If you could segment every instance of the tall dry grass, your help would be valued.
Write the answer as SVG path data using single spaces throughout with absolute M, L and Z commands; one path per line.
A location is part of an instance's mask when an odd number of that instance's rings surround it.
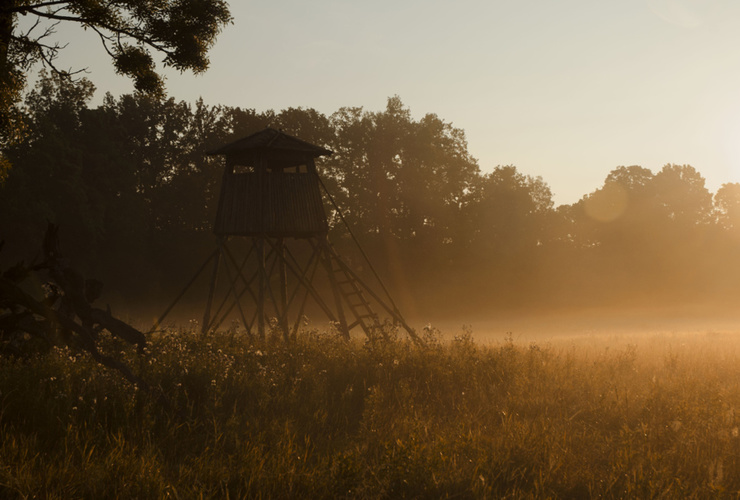
M 108 338 L 108 348 L 130 358 L 142 375 L 169 395 L 174 407 L 166 411 L 114 374 L 64 347 L 23 359 L 0 359 L 0 497 L 7 498 L 496 498 L 680 498 L 735 497 L 740 491 L 740 371 L 736 339 L 730 335 L 668 336 L 604 341 L 587 337 L 578 340 L 519 345 L 510 338 L 490 345 L 476 344 L 468 333 L 442 343 L 434 330 L 427 329 L 423 346 L 400 340 L 380 343 L 344 342 L 332 335 L 305 331 L 292 346 L 275 341 L 251 343 L 231 330 L 203 337 L 191 331 L 170 331 L 156 336 L 142 361 L 125 347 Z

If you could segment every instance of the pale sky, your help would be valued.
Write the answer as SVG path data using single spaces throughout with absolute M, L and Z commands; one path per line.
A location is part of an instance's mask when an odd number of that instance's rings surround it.
M 571 203 L 601 186 L 608 172 L 620 165 L 640 165 L 656 172 L 666 163 L 692 164 L 707 180 L 707 187 L 714 193 L 724 182 L 740 182 L 740 2 L 734 0 L 312 0 L 230 1 L 234 23 L 223 32 L 211 53 L 211 69 L 201 76 L 168 72 L 167 85 L 170 96 L 192 102 L 202 96 L 207 103 L 265 110 L 293 107 L 314 108 L 328 115 L 344 106 L 360 106 L 370 111 L 384 110 L 388 96 L 398 95 L 416 119 L 430 112 L 466 131 L 470 151 L 485 173 L 498 165 L 515 165 L 524 175 L 541 176 L 552 189 L 556 204 Z M 89 78 L 98 86 L 97 104 L 107 90 L 116 95 L 133 91 L 129 79 L 115 75 L 93 33 L 59 29 L 71 42 L 58 61 L 61 68 L 89 67 Z

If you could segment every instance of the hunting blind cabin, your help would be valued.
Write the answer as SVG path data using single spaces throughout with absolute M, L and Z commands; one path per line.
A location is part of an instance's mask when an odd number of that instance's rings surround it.
M 268 128 L 207 153 L 225 157 L 225 167 L 214 229 L 218 246 L 158 321 L 159 325 L 208 265 L 213 265 L 202 325 L 203 332 L 218 328 L 229 317 L 238 316 L 249 334 L 264 338 L 267 323 L 278 327 L 287 341 L 296 334 L 310 299 L 337 327 L 344 337 L 349 338 L 351 329 L 360 328 L 369 339 L 383 334 L 376 308 L 384 309 L 394 323 L 404 328 L 413 339 L 416 335 L 403 318 L 365 253 L 359 245 L 330 193 L 326 189 L 318 175 L 314 159 L 333 152 L 273 129 Z M 376 292 L 341 258 L 328 239 L 329 226 L 321 193 L 322 189 L 359 250 L 380 290 Z

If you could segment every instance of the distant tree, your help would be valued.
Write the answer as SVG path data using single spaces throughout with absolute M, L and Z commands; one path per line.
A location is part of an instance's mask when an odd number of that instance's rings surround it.
M 740 283 L 740 262 L 737 257 L 740 253 L 740 183 L 726 183 L 721 186 L 714 196 L 714 202 L 716 227 L 711 240 L 711 254 L 708 258 L 714 265 L 707 266 L 716 286 L 720 288 L 724 287 L 724 298 L 732 297 L 735 301 L 738 293 L 738 283 Z
M 736 233 L 740 233 L 740 183 L 727 183 L 722 185 L 714 196 L 714 202 L 718 224 L 724 229 Z
M 375 266 L 390 279 L 389 286 L 404 291 L 400 295 L 412 296 L 411 288 L 421 289 L 441 273 L 449 273 L 449 263 L 458 241 L 459 212 L 479 170 L 476 160 L 469 154 L 464 132 L 431 113 L 415 120 L 408 109 L 397 96 L 389 98 L 385 110 L 374 112 L 355 107 L 341 108 L 329 117 L 332 140 L 327 146 L 335 153 L 319 163 L 324 181 L 367 253 L 374 255 Z M 343 235 L 340 225 L 335 225 L 333 238 L 347 252 L 352 252 L 352 246 L 338 239 Z M 344 253 L 361 263 L 360 255 Z
M 367 112 L 359 108 L 342 108 L 329 118 L 336 134 L 333 145 L 334 155 L 324 163 L 327 173 L 336 179 L 341 188 L 337 196 L 363 232 L 410 241 L 431 240 L 438 242 L 451 238 L 462 201 L 479 171 L 476 160 L 469 154 L 464 132 L 430 113 L 416 122 L 398 97 L 391 97 L 383 112 Z
M 287 108 L 274 115 L 265 117 L 270 119 L 269 127 L 280 129 L 289 134 L 311 143 L 329 148 L 333 142 L 334 134 L 329 118 L 315 109 L 298 107 L 300 108 Z
M 657 204 L 663 216 L 678 225 L 689 227 L 710 223 L 712 210 L 712 196 L 705 186 L 705 180 L 695 168 L 689 165 L 681 165 L 667 164 L 655 176 L 652 182 L 654 186 Z
M 618 167 L 608 174 L 602 187 L 584 197 L 574 206 L 577 210 L 576 223 L 581 239 L 606 248 L 624 255 L 635 252 L 643 253 L 651 247 L 658 252 L 663 247 L 691 237 L 703 226 L 711 222 L 713 209 L 711 193 L 706 189 L 704 178 L 690 165 L 665 165 L 656 175 L 640 166 Z
M 552 194 L 548 185 L 541 178 L 523 175 L 513 166 L 498 166 L 491 173 L 478 177 L 463 215 L 465 225 L 470 228 L 471 246 L 491 260 L 513 258 L 528 258 L 524 256 L 543 243 L 550 237 L 547 228 L 553 213 Z
M 137 189 L 150 205 L 155 203 L 156 191 L 172 179 L 174 173 L 180 168 L 181 140 L 189 124 L 190 108 L 186 102 L 178 102 L 173 98 L 166 99 L 142 93 L 134 93 L 117 98 L 107 95 L 103 106 L 117 117 L 118 123 L 124 132 L 124 142 L 131 155 L 131 168 L 137 178 Z
M 224 107 L 223 110 L 225 131 L 227 135 L 225 142 L 237 140 L 261 130 L 275 123 L 275 112 L 272 110 L 258 113 L 255 109 L 235 107 Z
M 653 171 L 640 166 L 635 165 L 627 167 L 621 166 L 616 168 L 610 172 L 605 180 L 605 185 L 616 183 L 633 195 L 640 195 L 643 190 L 650 184 L 654 177 Z
M 467 284 L 467 288 L 457 293 L 469 294 L 464 301 L 488 307 L 494 304 L 511 305 L 515 303 L 535 301 L 537 295 L 547 287 L 542 281 L 541 265 L 550 249 L 551 225 L 554 216 L 552 194 L 548 185 L 540 178 L 522 174 L 513 166 L 497 166 L 491 173 L 475 176 L 457 220 L 459 230 L 457 235 L 453 265 L 446 270 L 448 280 L 456 277 Z
M 608 174 L 602 187 L 586 195 L 573 206 L 573 232 L 581 244 L 587 246 L 602 246 L 609 252 L 616 252 L 622 255 L 630 254 L 634 251 L 644 252 L 649 235 L 653 228 L 656 212 L 655 207 L 654 174 L 648 169 L 634 165 L 617 167 Z
M 589 250 L 588 254 L 598 270 L 590 273 L 601 275 L 605 289 L 628 296 L 638 290 L 648 293 L 671 294 L 699 287 L 700 278 L 713 254 L 708 243 L 712 238 L 712 196 L 706 188 L 704 179 L 691 165 L 665 165 L 657 174 L 639 166 L 619 167 L 608 174 L 603 187 L 585 196 L 572 208 L 573 222 L 570 229 L 577 236 L 573 239 Z
M 12 235 L 21 242 L 41 236 L 45 219 L 58 223 L 72 223 L 76 228 L 68 233 L 72 237 L 84 235 L 89 242 L 94 241 L 100 223 L 90 209 L 88 195 L 81 172 L 83 167 L 79 138 L 82 116 L 88 110 L 87 104 L 94 91 L 94 86 L 84 78 L 76 83 L 43 74 L 36 87 L 27 97 L 26 104 L 31 132 L 24 141 L 7 152 L 9 157 L 17 166 L 0 189 L 0 217 L 5 237 Z
M 224 25 L 232 21 L 227 2 L 223 0 L 201 1 L 179 0 L 164 0 L 153 2 L 146 0 L 66 0 L 54 1 L 0 0 L 0 148 L 13 143 L 23 134 L 21 115 L 15 105 L 19 103 L 26 81 L 26 72 L 39 61 L 60 75 L 69 76 L 69 72 L 56 69 L 55 59 L 64 46 L 54 39 L 55 29 L 60 23 L 77 25 L 81 28 L 92 30 L 99 36 L 103 49 L 109 54 L 118 73 L 133 78 L 137 90 L 148 92 L 161 92 L 163 88 L 162 80 L 156 70 L 153 53 L 163 54 L 163 64 L 179 70 L 205 71 L 209 63 L 207 54 Z M 32 20 L 21 27 L 18 21 L 20 17 Z M 0 165 L 0 176 L 9 167 L 6 161 L 3 169 Z
M 89 109 L 87 105 L 94 91 L 93 85 L 85 79 L 74 81 L 52 75 L 43 75 L 36 87 L 25 99 L 30 132 L 23 142 L 6 150 L 14 166 L 5 184 L 0 189 L 0 239 L 6 238 L 10 246 L 31 250 L 37 244 L 47 220 L 64 226 L 68 256 L 79 262 L 85 261 L 85 267 L 95 267 L 108 244 L 120 236 L 125 248 L 131 249 L 131 245 L 145 241 L 146 211 L 139 194 L 129 151 L 125 147 L 123 131 L 115 117 L 105 109 Z

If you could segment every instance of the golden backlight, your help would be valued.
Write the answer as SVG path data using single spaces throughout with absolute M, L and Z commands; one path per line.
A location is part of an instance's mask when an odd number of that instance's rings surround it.
M 624 188 L 618 184 L 611 184 L 606 188 L 593 194 L 585 200 L 584 207 L 586 214 L 593 219 L 600 222 L 609 222 L 615 220 L 623 214 L 627 206 L 628 200 L 628 195 Z

